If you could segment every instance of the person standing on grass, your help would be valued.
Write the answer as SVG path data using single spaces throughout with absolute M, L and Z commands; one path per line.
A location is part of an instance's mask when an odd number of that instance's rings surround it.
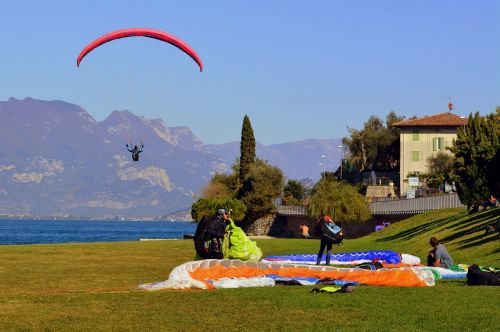
M 453 261 L 450 255 L 444 245 L 443 246 L 435 236 L 430 239 L 430 243 L 433 248 L 429 253 L 427 261 L 427 265 L 437 267 L 449 268 L 453 265 Z
M 320 265 L 323 254 L 325 246 L 327 250 L 326 259 L 326 265 L 330 264 L 332 245 L 341 243 L 343 236 L 343 232 L 341 228 L 333 222 L 332 218 L 328 215 L 321 215 L 318 221 L 321 230 L 320 247 L 319 253 L 318 253 L 316 265 Z
M 309 234 L 309 227 L 306 225 L 305 224 L 301 224 L 299 227 L 301 236 L 305 239 L 308 239 L 310 235 Z

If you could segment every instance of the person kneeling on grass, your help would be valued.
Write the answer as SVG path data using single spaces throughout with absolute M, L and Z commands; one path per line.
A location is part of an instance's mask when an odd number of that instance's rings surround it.
M 221 207 L 212 217 L 205 217 L 199 222 L 193 239 L 195 248 L 198 258 L 205 259 L 223 259 L 222 244 L 225 233 L 226 226 L 229 221 L 229 212 Z
M 450 255 L 444 245 L 439 243 L 441 242 L 435 237 L 430 238 L 430 243 L 433 248 L 429 253 L 427 260 L 427 265 L 437 267 L 449 268 L 453 265 L 453 261 Z

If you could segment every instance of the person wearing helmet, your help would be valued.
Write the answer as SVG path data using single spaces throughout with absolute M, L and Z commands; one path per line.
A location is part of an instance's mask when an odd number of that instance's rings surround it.
M 223 259 L 222 248 L 222 243 L 225 233 L 226 223 L 229 219 L 230 213 L 225 209 L 218 209 L 214 215 L 210 217 L 205 217 L 199 222 L 193 240 L 194 240 L 195 250 L 198 256 L 203 259 Z
M 140 149 L 138 145 L 134 145 L 133 149 L 132 147 L 132 143 L 128 144 L 126 144 L 127 150 L 132 153 L 132 160 L 135 161 L 139 161 L 139 154 L 144 151 L 143 150 L 144 146 L 141 141 L 141 147 Z

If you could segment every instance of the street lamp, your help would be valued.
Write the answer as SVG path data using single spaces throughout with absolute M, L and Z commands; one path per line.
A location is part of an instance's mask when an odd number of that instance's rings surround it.
M 337 148 L 340 148 L 340 154 L 341 152 L 340 157 L 340 180 L 342 180 L 343 161 L 343 145 L 338 145 Z
M 323 176 L 327 175 L 325 174 L 326 170 L 326 160 L 325 162 L 326 155 L 321 155 L 322 160 L 323 160 L 321 165 L 323 166 Z

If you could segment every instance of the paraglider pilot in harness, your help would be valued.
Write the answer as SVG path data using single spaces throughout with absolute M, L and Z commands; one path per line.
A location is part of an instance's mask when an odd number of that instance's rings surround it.
M 132 143 L 128 144 L 126 144 L 127 150 L 132 153 L 132 160 L 135 161 L 139 161 L 139 154 L 144 151 L 143 150 L 144 146 L 141 141 L 141 147 L 140 149 L 138 145 L 134 145 L 132 149 Z
M 193 239 L 194 241 L 195 249 L 198 256 L 203 259 L 223 259 L 222 246 L 222 242 L 225 234 L 226 222 L 229 220 L 230 212 L 224 209 L 218 209 L 214 215 L 210 217 L 205 217 L 199 222 Z

